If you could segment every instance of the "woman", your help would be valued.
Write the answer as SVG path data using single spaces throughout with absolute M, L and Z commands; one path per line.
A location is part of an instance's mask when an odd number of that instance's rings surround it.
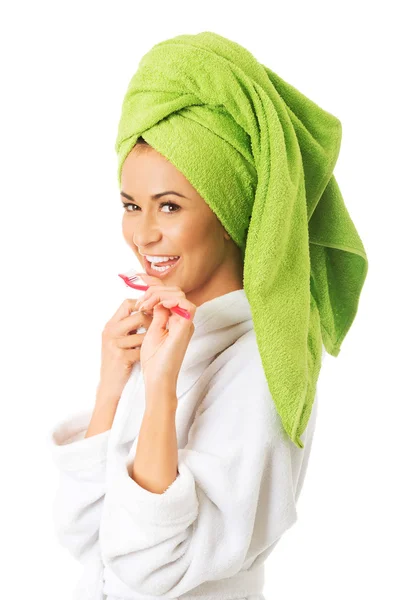
M 340 146 L 341 123 L 290 86 L 240 46 L 212 32 L 182 36 L 157 44 L 144 56 L 124 98 L 117 139 L 118 177 L 123 208 L 123 236 L 144 269 L 143 279 L 149 288 L 139 304 L 125 300 L 103 330 L 101 372 L 94 408 L 60 422 L 51 433 L 52 452 L 61 474 L 55 505 L 57 539 L 86 567 L 75 598 L 117 600 L 149 596 L 263 599 L 264 562 L 284 533 L 297 521 L 296 505 L 303 485 L 315 427 L 317 382 L 323 348 L 335 357 L 354 317 L 367 268 L 365 251 L 346 210 L 332 172 Z M 177 305 L 189 311 L 190 320 L 170 312 L 170 308 Z

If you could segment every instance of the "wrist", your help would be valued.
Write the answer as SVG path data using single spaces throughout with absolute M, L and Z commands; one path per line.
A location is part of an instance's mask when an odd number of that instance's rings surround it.
M 178 402 L 176 391 L 176 382 L 169 380 L 162 380 L 154 381 L 149 383 L 145 381 L 145 395 L 146 409 L 151 411 L 154 407 L 157 411 L 161 408 L 173 411 L 176 411 Z
M 167 393 L 176 393 L 177 385 L 177 381 L 178 377 L 172 377 L 168 376 L 156 377 L 144 376 L 144 383 L 146 391 L 149 390 L 155 391 L 158 390 Z
M 116 406 L 121 398 L 117 394 L 105 389 L 98 388 L 96 392 L 95 405 L 96 407 L 111 406 Z

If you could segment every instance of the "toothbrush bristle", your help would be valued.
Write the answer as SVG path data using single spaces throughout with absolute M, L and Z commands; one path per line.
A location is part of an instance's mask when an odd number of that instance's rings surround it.
M 118 274 L 128 286 L 132 287 L 139 290 L 144 290 L 148 289 L 148 286 L 143 284 L 143 282 L 135 269 L 130 269 L 130 270 L 122 274 Z
M 134 279 L 139 279 L 139 278 L 135 269 L 132 269 L 124 273 L 124 276 L 130 280 L 131 281 L 136 280 Z

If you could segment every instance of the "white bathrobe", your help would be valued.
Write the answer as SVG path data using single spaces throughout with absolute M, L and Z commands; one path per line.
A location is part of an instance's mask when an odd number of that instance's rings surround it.
M 299 450 L 284 431 L 266 381 L 256 341 L 250 307 L 243 288 L 216 298 L 198 307 L 194 319 L 195 331 L 190 341 L 178 379 L 176 425 L 178 448 L 178 476 L 164 493 L 157 494 L 144 489 L 129 476 L 129 468 L 133 461 L 145 405 L 145 391 L 140 363 L 136 363 L 120 399 L 111 430 L 84 439 L 93 407 L 59 421 L 49 433 L 48 441 L 60 478 L 53 507 L 56 538 L 83 566 L 82 578 L 76 589 L 75 600 L 140 600 L 159 597 L 205 600 L 216 599 L 263 599 L 264 579 L 264 562 L 281 537 L 297 520 L 296 504 L 303 485 L 315 426 L 317 398 L 306 430 L 301 437 L 305 447 Z

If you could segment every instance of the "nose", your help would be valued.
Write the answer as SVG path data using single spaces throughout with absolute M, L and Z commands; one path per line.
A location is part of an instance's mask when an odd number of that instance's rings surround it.
M 145 248 L 149 245 L 160 240 L 162 236 L 162 233 L 159 226 L 154 218 L 150 217 L 143 217 L 135 220 L 135 225 L 132 238 L 135 245 L 139 248 Z

